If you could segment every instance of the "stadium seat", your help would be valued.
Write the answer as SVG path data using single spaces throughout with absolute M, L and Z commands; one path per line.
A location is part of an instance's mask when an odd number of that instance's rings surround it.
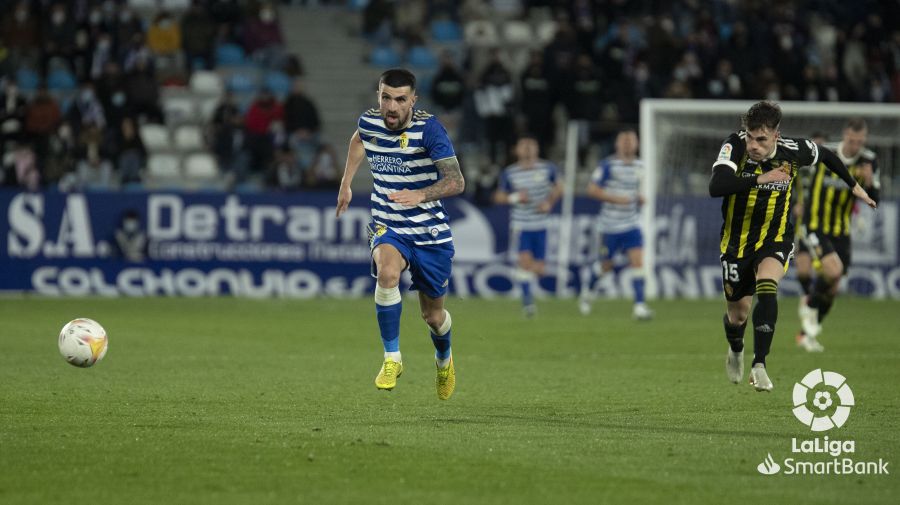
M 147 176 L 154 181 L 169 181 L 181 178 L 180 163 L 180 156 L 173 154 L 156 153 L 150 156 L 148 160 L 147 169 L 148 169 Z
M 163 96 L 162 103 L 165 119 L 168 124 L 176 124 L 186 122 L 197 122 L 198 118 L 196 106 L 196 98 L 190 95 L 178 95 L 174 96 Z
M 161 0 L 160 4 L 160 9 L 178 13 L 185 11 L 190 7 L 191 0 Z
M 47 86 L 49 90 L 65 91 L 69 91 L 77 89 L 78 85 L 77 81 L 72 73 L 67 70 L 61 68 L 52 71 L 47 78 Z
M 208 97 L 199 100 L 197 104 L 199 115 L 203 123 L 209 123 L 213 118 L 216 109 L 221 101 L 221 99 L 216 97 Z
M 280 99 L 283 99 L 290 93 L 292 85 L 292 81 L 289 76 L 281 72 L 273 71 L 265 75 L 263 86 L 267 88 Z
M 236 66 L 245 65 L 247 62 L 245 58 L 244 50 L 239 46 L 235 44 L 221 44 L 216 49 L 216 63 L 220 66 Z
M 194 153 L 187 156 L 184 160 L 184 175 L 186 179 L 199 180 L 215 180 L 219 178 L 219 169 L 214 157 L 207 153 Z
M 537 40 L 540 45 L 543 46 L 550 43 L 554 38 L 556 34 L 557 26 L 556 22 L 552 20 L 547 20 L 538 25 L 536 29 Z
M 191 76 L 189 85 L 191 90 L 196 93 L 201 93 L 207 95 L 221 96 L 224 92 L 225 87 L 221 76 L 215 72 L 211 71 L 196 71 Z
M 437 68 L 438 63 L 437 59 L 428 47 L 424 46 L 415 46 L 410 48 L 407 57 L 408 62 L 410 66 L 420 69 L 428 70 L 432 70 Z
M 258 75 L 250 71 L 233 71 L 226 79 L 226 85 L 227 89 L 234 93 L 240 94 L 245 93 L 255 93 L 258 89 Z
M 370 64 L 377 67 L 389 68 L 399 66 L 401 62 L 401 59 L 398 53 L 390 46 L 376 46 L 370 54 Z
M 464 30 L 464 36 L 466 44 L 473 47 L 493 48 L 499 45 L 499 38 L 496 27 L 491 21 L 485 20 L 474 20 L 467 23 Z
M 528 46 L 535 43 L 534 34 L 529 24 L 525 21 L 509 20 L 503 26 L 503 37 L 507 44 L 515 46 Z
M 174 143 L 176 148 L 180 151 L 194 151 L 204 149 L 204 141 L 202 131 L 198 126 L 190 125 L 183 125 L 176 128 L 174 132 Z
M 140 126 L 140 135 L 145 147 L 149 152 L 166 150 L 170 149 L 170 139 L 168 129 L 164 126 L 157 124 L 150 123 Z
M 38 88 L 40 81 L 38 74 L 32 69 L 22 67 L 16 73 L 16 85 L 24 92 L 28 92 L 36 90 Z
M 451 20 L 436 20 L 431 25 L 431 33 L 432 39 L 436 42 L 457 42 L 462 40 L 462 31 L 457 23 Z

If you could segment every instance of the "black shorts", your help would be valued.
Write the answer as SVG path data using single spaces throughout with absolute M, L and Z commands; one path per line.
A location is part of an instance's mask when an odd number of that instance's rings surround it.
M 832 253 L 836 253 L 842 262 L 843 268 L 842 274 L 846 274 L 847 270 L 851 263 L 851 243 L 850 236 L 832 236 L 823 234 L 820 232 L 815 231 L 809 232 L 799 240 L 799 252 L 810 254 L 815 262 L 819 261 L 825 256 Z
M 737 258 L 729 253 L 722 254 L 720 258 L 722 266 L 723 285 L 726 301 L 737 301 L 747 296 L 751 296 L 755 293 L 756 271 L 760 263 L 766 258 L 770 257 L 774 258 L 783 264 L 786 270 L 794 251 L 793 243 L 787 241 L 767 244 L 758 250 L 747 254 L 742 258 Z

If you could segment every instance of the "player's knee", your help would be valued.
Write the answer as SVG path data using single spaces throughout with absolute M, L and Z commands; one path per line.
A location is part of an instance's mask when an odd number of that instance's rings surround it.
M 400 269 L 390 266 L 378 267 L 377 281 L 379 286 L 386 288 L 391 288 L 396 287 L 399 283 L 401 273 Z
M 430 327 L 435 329 L 439 328 L 444 321 L 444 309 L 431 309 L 429 310 L 423 310 L 421 315 L 426 324 Z

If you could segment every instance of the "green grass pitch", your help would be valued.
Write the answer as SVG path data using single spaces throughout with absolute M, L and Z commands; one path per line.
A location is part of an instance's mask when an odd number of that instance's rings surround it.
M 824 330 L 825 354 L 809 355 L 795 348 L 796 298 L 781 298 L 779 323 L 768 365 L 775 392 L 759 394 L 746 384 L 730 385 L 724 375 L 723 301 L 669 301 L 653 303 L 657 318 L 647 323 L 633 322 L 625 301 L 598 302 L 593 315 L 582 318 L 572 301 L 545 300 L 536 319 L 523 320 L 515 300 L 450 299 L 457 378 L 457 393 L 446 403 L 436 399 L 431 344 L 413 299 L 405 300 L 401 341 L 406 369 L 394 392 L 377 391 L 372 382 L 382 359 L 372 300 L 106 299 L 7 298 L 0 300 L 0 504 L 92 503 L 96 504 L 367 503 L 537 504 L 654 503 L 674 504 L 737 503 L 897 503 L 900 484 L 900 308 L 899 303 L 840 298 Z M 825 433 L 832 439 L 856 441 L 856 460 L 888 460 L 890 476 L 764 476 L 755 469 L 770 452 L 777 461 L 791 456 L 791 438 L 810 439 L 815 436 L 792 416 L 792 384 L 817 367 L 845 374 L 857 400 L 845 427 Z M 66 365 L 56 349 L 56 336 L 65 321 L 88 316 L 102 323 L 111 337 L 107 358 L 89 370 Z M 828 460 L 819 453 L 806 459 Z

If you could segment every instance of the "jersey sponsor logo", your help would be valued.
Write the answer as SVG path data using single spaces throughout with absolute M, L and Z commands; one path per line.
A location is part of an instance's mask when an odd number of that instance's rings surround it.
M 726 143 L 721 146 L 720 152 L 717 159 L 719 161 L 729 161 L 731 154 L 732 150 L 732 146 L 730 143 Z
M 385 234 L 387 230 L 387 226 L 379 223 L 376 226 L 374 234 L 375 237 L 379 237 Z

